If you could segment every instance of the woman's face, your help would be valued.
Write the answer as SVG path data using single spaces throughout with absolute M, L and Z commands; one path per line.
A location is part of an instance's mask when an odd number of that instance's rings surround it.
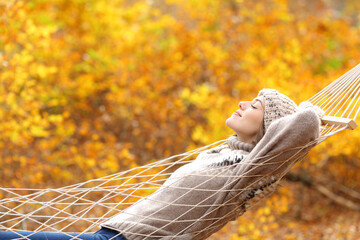
M 263 126 L 264 110 L 264 96 L 258 96 L 252 101 L 243 101 L 239 103 L 239 109 L 234 112 L 231 117 L 226 120 L 226 125 L 232 129 L 236 132 L 239 140 L 250 143 L 254 141 L 258 133 Z

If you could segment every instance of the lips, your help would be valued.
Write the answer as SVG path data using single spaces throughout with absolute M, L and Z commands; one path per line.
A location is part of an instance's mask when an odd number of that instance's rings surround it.
M 234 113 L 240 117 L 242 117 L 242 116 L 239 110 L 238 110 Z

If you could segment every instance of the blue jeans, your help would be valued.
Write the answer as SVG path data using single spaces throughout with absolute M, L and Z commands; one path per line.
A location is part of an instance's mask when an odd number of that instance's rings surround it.
M 126 238 L 118 232 L 107 228 L 103 228 L 98 231 L 92 234 L 76 233 L 70 233 L 48 232 L 42 232 L 20 231 L 16 232 L 6 231 L 0 231 L 0 239 L 3 240 L 23 239 L 24 240 L 72 240 L 70 239 L 77 240 L 126 240 Z

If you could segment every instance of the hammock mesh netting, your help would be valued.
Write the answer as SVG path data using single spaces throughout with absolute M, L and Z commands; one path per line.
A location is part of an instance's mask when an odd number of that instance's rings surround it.
M 174 170 L 192 161 L 202 151 L 214 146 L 221 146 L 227 143 L 225 139 L 210 145 L 188 152 L 115 174 L 60 188 L 39 189 L 19 188 L 0 188 L 0 226 L 0 230 L 16 231 L 21 230 L 63 232 L 69 232 L 90 233 L 98 230 L 100 225 L 118 213 L 159 189 Z M 308 100 L 326 113 L 323 118 L 320 137 L 304 146 L 299 147 L 295 154 L 286 160 L 295 163 L 304 157 L 301 150 L 305 148 L 312 147 L 329 137 L 345 129 L 352 129 L 356 127 L 355 121 L 360 109 L 359 97 L 360 91 L 359 76 L 360 68 L 359 64 Z M 239 190 L 239 194 L 255 188 L 251 185 Z M 285 175 L 290 170 L 292 163 L 282 171 L 281 176 Z M 270 176 L 257 176 L 256 184 Z M 221 177 L 222 170 L 211 177 Z M 208 226 L 209 229 L 217 227 L 215 220 L 213 225 Z M 271 157 L 261 162 L 263 166 Z M 236 176 L 235 181 L 242 176 Z M 256 164 L 250 168 L 257 168 Z

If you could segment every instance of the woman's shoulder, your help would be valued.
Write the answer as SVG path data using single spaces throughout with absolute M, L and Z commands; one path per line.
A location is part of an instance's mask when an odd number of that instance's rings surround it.
M 229 145 L 225 144 L 225 145 L 220 146 L 209 149 L 204 151 L 200 153 L 196 159 L 196 160 L 200 160 L 216 158 L 223 158 L 227 156 L 234 155 L 247 155 L 248 153 L 248 152 L 243 150 L 237 149 L 231 149 Z
M 205 150 L 201 152 L 200 153 L 196 159 L 199 159 L 205 157 L 211 156 L 215 156 L 231 150 L 227 144 L 223 144 L 225 145 L 218 146 Z
M 214 148 L 209 149 L 205 151 L 208 154 L 214 154 L 224 152 L 230 151 L 231 150 L 227 144 L 225 144 L 223 145 L 214 147 Z

